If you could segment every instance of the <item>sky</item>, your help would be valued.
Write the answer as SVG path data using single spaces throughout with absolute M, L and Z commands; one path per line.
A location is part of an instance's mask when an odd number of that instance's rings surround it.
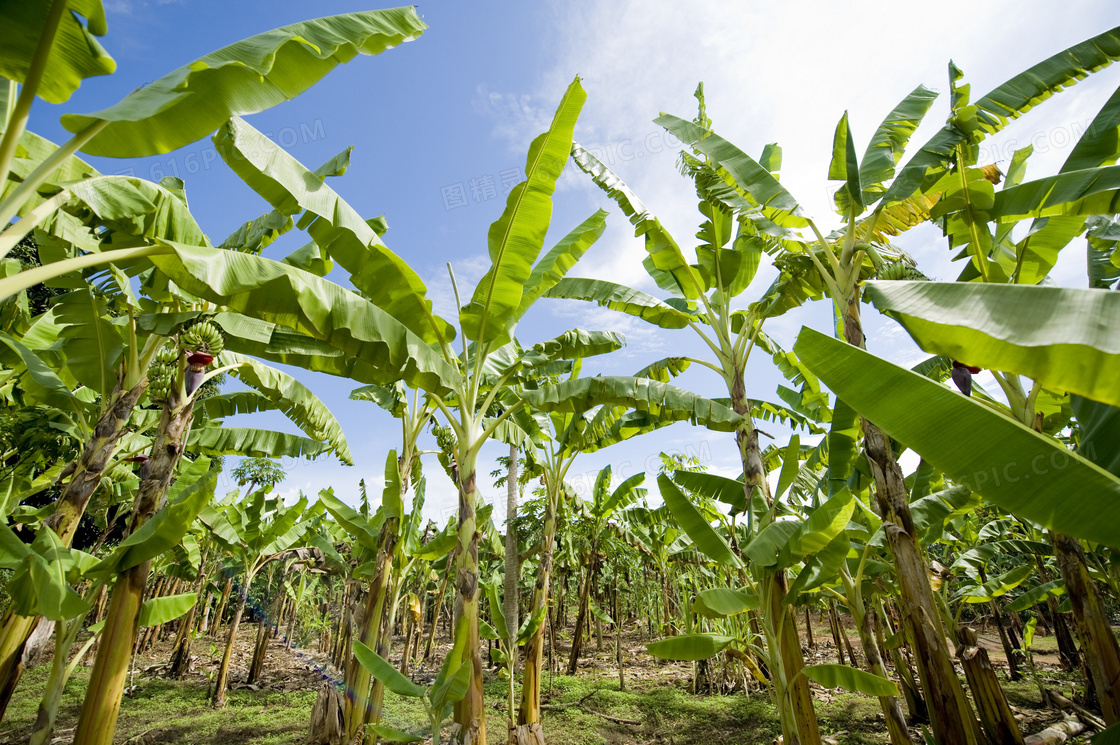
M 1120 7 L 1111 0 L 1051 2 L 723 2 L 644 0 L 552 2 L 424 2 L 417 10 L 429 27 L 422 37 L 375 57 L 359 56 L 292 101 L 245 119 L 311 168 L 353 145 L 352 166 L 330 185 L 366 218 L 384 214 L 391 228 L 383 240 L 421 275 L 439 314 L 452 320 L 455 307 L 445 266 L 450 261 L 464 295 L 487 270 L 486 232 L 498 217 L 533 137 L 546 129 L 567 85 L 578 75 L 588 95 L 575 136 L 631 186 L 687 252 L 699 224 L 695 192 L 676 169 L 677 143 L 652 121 L 661 111 L 692 119 L 697 82 L 704 81 L 708 111 L 717 132 L 755 156 L 771 141 L 783 146 L 782 182 L 823 229 L 837 224 L 827 174 L 835 124 L 847 110 L 859 153 L 884 115 L 920 83 L 942 93 L 910 143 L 916 147 L 943 125 L 948 109 L 947 66 L 950 58 L 964 71 L 974 99 L 1037 61 L 1120 23 Z M 87 80 L 65 105 L 37 102 L 29 128 L 61 142 L 60 115 L 98 110 L 185 63 L 242 38 L 307 18 L 370 9 L 355 2 L 105 0 L 110 33 L 100 40 L 119 65 L 115 75 Z M 354 503 L 360 478 L 379 495 L 386 452 L 398 445 L 399 425 L 372 403 L 348 400 L 354 384 L 318 373 L 295 372 L 338 417 L 355 457 L 352 467 L 327 458 L 282 461 L 288 476 L 277 491 L 290 498 L 332 486 L 339 497 Z M 184 178 L 192 212 L 214 244 L 269 206 L 227 169 L 207 139 L 166 155 L 130 160 L 88 158 L 102 173 L 124 173 L 154 180 L 170 174 Z M 627 316 L 573 301 L 538 302 L 517 329 L 525 346 L 574 328 L 620 332 L 628 345 L 617 353 L 585 362 L 584 374 L 628 374 L 669 355 L 707 356 L 690 330 L 661 331 Z M 1120 66 L 1112 66 L 1036 108 L 984 146 L 980 162 L 1005 165 L 1016 148 L 1034 145 L 1028 178 L 1054 173 L 1108 96 L 1120 85 Z M 586 176 L 569 167 L 558 181 L 546 249 L 600 207 L 609 210 L 607 231 L 568 275 L 608 279 L 663 296 L 642 269 L 643 247 L 623 214 Z M 578 459 L 568 478 L 584 497 L 600 469 L 610 464 L 617 480 L 645 470 L 652 486 L 662 451 L 694 456 L 711 471 L 733 477 L 740 473 L 733 437 L 682 423 Z M 868 309 L 864 314 L 870 351 L 909 366 L 926 357 L 898 325 Z M 925 226 L 897 241 L 935 279 L 953 280 L 959 272 L 939 231 Z M 788 349 L 803 325 L 829 330 L 832 310 L 822 301 L 768 322 L 764 330 Z M 443 524 L 454 514 L 456 489 L 430 457 L 425 514 Z M 746 373 L 749 397 L 774 400 L 782 378 L 768 358 L 755 354 Z M 1065 287 L 1086 284 L 1084 240 L 1080 238 L 1064 250 L 1051 277 Z M 479 487 L 501 523 L 505 500 L 488 475 L 506 446 L 492 445 L 481 453 Z M 694 365 L 678 384 L 712 398 L 727 395 L 716 374 Z M 297 431 L 280 414 L 239 417 L 230 423 Z M 278 259 L 308 240 L 293 230 L 263 254 Z M 765 261 L 741 305 L 761 295 L 776 273 Z M 782 445 L 791 433 L 778 424 L 759 425 Z M 338 269 L 329 278 L 345 285 L 345 273 Z M 224 475 L 219 489 L 236 488 Z

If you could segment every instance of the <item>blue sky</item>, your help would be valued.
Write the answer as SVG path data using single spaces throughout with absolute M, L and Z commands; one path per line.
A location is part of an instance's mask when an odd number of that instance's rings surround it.
M 391 228 L 384 241 L 424 277 L 437 310 L 451 319 L 453 306 L 444 264 L 452 261 L 460 286 L 472 287 L 487 267 L 486 230 L 504 208 L 503 183 L 523 167 L 528 143 L 547 125 L 566 85 L 579 74 L 589 95 L 575 135 L 626 180 L 686 248 L 698 225 L 695 194 L 675 169 L 676 150 L 652 120 L 661 110 L 691 118 L 697 81 L 704 80 L 709 113 L 718 132 L 753 154 L 774 140 L 784 146 L 783 182 L 822 226 L 835 224 L 826 176 L 835 122 L 847 109 L 859 151 L 885 113 L 919 83 L 944 93 L 949 58 L 965 71 L 975 98 L 1034 62 L 1119 23 L 1120 12 L 1110 0 L 1074 0 L 1061 3 L 944 1 L 934 5 L 891 2 L 634 2 L 424 3 L 418 9 L 429 28 L 420 39 L 372 58 L 359 56 L 295 100 L 247 119 L 312 168 L 352 144 L 352 167 L 331 185 L 367 218 L 385 213 Z M 66 105 L 36 104 L 30 127 L 51 139 L 62 140 L 59 115 L 99 110 L 166 72 L 243 37 L 315 16 L 370 9 L 352 2 L 106 0 L 110 33 L 101 42 L 119 63 L 116 75 L 88 80 Z M 396 446 L 399 427 L 373 404 L 348 400 L 349 384 L 322 375 L 299 373 L 340 419 L 356 459 L 352 468 L 328 460 L 284 462 L 289 474 L 280 491 L 313 495 L 326 485 L 353 501 L 361 477 L 373 490 L 381 486 L 385 451 Z M 207 139 L 163 156 L 133 160 L 90 159 L 102 172 L 185 178 L 192 211 L 215 244 L 268 206 L 226 169 Z M 705 355 L 689 331 L 658 332 L 628 317 L 570 302 L 544 301 L 520 324 L 518 337 L 530 344 L 573 328 L 614 330 L 628 337 L 624 351 L 586 363 L 585 373 L 625 374 L 670 354 Z M 1096 75 L 1016 122 L 982 152 L 982 162 L 1005 162 L 1015 148 L 1031 143 L 1036 150 L 1028 176 L 1052 174 L 1120 79 L 1120 67 Z M 558 185 L 548 246 L 601 206 L 609 209 L 608 231 L 569 275 L 607 278 L 658 292 L 641 267 L 643 250 L 623 215 L 584 176 L 568 171 Z M 731 437 L 682 424 L 582 458 L 572 470 L 574 484 L 585 494 L 597 471 L 609 463 L 620 477 L 656 467 L 661 450 L 697 455 L 712 471 L 737 476 L 737 457 Z M 899 242 L 931 277 L 956 278 L 943 238 L 930 229 L 914 231 Z M 924 356 L 896 325 L 866 312 L 871 351 L 910 365 Z M 824 302 L 769 323 L 766 331 L 788 347 L 803 324 L 828 329 L 832 311 Z M 426 512 L 443 523 L 455 509 L 454 487 L 431 462 Z M 774 388 L 783 381 L 768 359 L 756 355 L 748 372 L 748 395 L 775 400 Z M 1063 286 L 1085 286 L 1084 249 L 1080 239 L 1064 251 L 1053 276 Z M 710 396 L 726 395 L 715 375 L 696 366 L 680 379 L 685 386 Z M 948 103 L 942 95 L 912 143 L 922 143 L 944 121 Z M 495 496 L 488 474 L 503 446 L 484 451 L 480 482 L 484 497 Z M 265 252 L 276 259 L 307 241 L 303 235 L 288 235 Z M 295 430 L 280 418 L 261 414 L 242 423 Z M 765 289 L 774 272 L 764 265 L 743 303 Z M 761 426 L 783 443 L 789 431 L 768 423 Z

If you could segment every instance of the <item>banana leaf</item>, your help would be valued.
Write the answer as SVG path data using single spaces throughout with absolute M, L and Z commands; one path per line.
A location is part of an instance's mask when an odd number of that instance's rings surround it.
M 844 665 L 834 664 L 804 666 L 801 672 L 811 680 L 827 688 L 843 688 L 850 691 L 862 693 L 872 696 L 898 696 L 897 686 L 893 682 L 879 676 Z
M 577 77 L 569 86 L 555 114 L 549 130 L 537 137 L 530 146 L 525 168 L 526 180 L 516 185 L 509 194 L 503 214 L 488 230 L 488 249 L 491 266 L 476 287 L 470 301 L 461 310 L 460 319 L 464 333 L 472 341 L 501 343 L 509 338 L 510 326 L 516 322 L 524 291 L 544 242 L 552 214 L 552 197 L 557 179 L 565 166 L 571 145 L 574 126 L 587 96 Z
M 856 410 L 960 484 L 965 485 L 1007 511 L 1052 529 L 1108 545 L 1120 544 L 1120 479 L 1063 447 L 1059 442 L 1036 432 L 955 391 L 811 329 L 803 328 L 794 351 L 834 391 Z
M 878 309 L 896 319 L 925 351 L 945 355 L 968 365 L 1025 375 L 1050 387 L 1114 405 L 1120 405 L 1120 337 L 1114 330 L 1120 327 L 1120 293 L 1103 290 L 979 283 L 894 282 L 869 282 L 865 294 Z
M 336 67 L 360 54 L 373 55 L 419 37 L 426 27 L 412 6 L 394 9 L 344 14 L 296 23 L 241 40 L 202 57 L 134 91 L 112 107 L 88 114 L 69 114 L 62 116 L 62 126 L 74 134 L 102 120 L 110 123 L 82 147 L 87 154 L 111 157 L 144 157 L 169 152 L 199 139 L 216 130 L 232 116 L 259 112 L 296 97 Z
M 61 15 L 36 95 L 53 105 L 66 102 L 85 78 L 114 73 L 117 64 L 95 38 L 106 34 L 108 29 L 101 0 L 70 0 Z M 53 3 L 38 1 L 4 3 L 0 8 L 0 27 L 4 28 L 5 43 L 0 47 L 0 77 L 20 83 L 25 81 L 42 36 L 49 23 Z M 87 19 L 84 25 L 80 17 Z

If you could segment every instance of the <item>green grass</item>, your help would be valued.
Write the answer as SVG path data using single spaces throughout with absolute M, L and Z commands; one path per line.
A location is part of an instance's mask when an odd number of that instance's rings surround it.
M 212 743 L 256 745 L 277 745 L 297 742 L 305 736 L 309 725 L 309 715 L 317 692 L 308 690 L 287 692 L 238 690 L 230 692 L 227 707 L 221 710 L 212 709 L 206 697 L 206 688 L 195 680 L 179 681 L 137 677 L 137 693 L 123 700 L 118 723 L 118 740 L 148 732 L 158 736 L 155 740 L 162 743 Z M 30 732 L 50 667 L 43 665 L 26 673 L 11 703 L 0 732 L 10 742 L 23 741 Z M 56 736 L 75 726 L 88 680 L 89 668 L 78 668 L 68 685 L 63 697 L 55 732 Z
M 687 665 L 647 664 L 630 669 L 626 690 L 620 693 L 612 659 L 604 653 L 605 664 L 581 671 L 578 677 L 544 675 L 542 691 L 545 733 L 549 745 L 615 745 L 619 743 L 653 743 L 679 745 L 769 743 L 781 732 L 775 710 L 767 694 L 692 695 L 687 688 Z M 300 660 L 284 658 L 284 665 L 266 678 L 283 681 L 285 672 L 304 675 L 305 689 L 288 691 L 233 689 L 223 710 L 212 710 L 207 699 L 205 682 L 197 676 L 181 681 L 137 675 L 137 692 L 122 702 L 116 743 L 146 732 L 157 742 L 182 745 L 275 745 L 304 742 L 319 684 Z M 838 741 L 853 745 L 883 745 L 887 740 L 878 701 L 862 695 L 817 690 L 815 706 L 822 735 L 839 735 Z M 27 672 L 0 727 L 0 744 L 26 742 L 50 670 L 47 664 Z M 386 692 L 382 722 L 390 726 L 424 736 L 430 734 L 422 703 Z M 495 678 L 486 684 L 485 696 L 489 743 L 506 742 L 506 682 Z M 54 736 L 69 739 L 75 726 L 88 678 L 88 668 L 79 668 L 67 687 Z M 1026 709 L 1038 709 L 1041 697 L 1029 676 L 1015 683 L 1006 680 L 1001 670 L 1000 677 L 1011 704 Z M 1075 675 L 1046 667 L 1041 673 L 1047 686 L 1069 696 Z M 1050 637 L 1035 638 L 1035 649 L 1052 642 Z M 613 721 L 598 714 L 639 722 L 635 724 Z
M 659 684 L 655 687 L 618 692 L 616 679 L 556 676 L 549 695 L 547 674 L 544 689 L 546 704 L 574 704 L 589 694 L 582 709 L 575 706 L 545 710 L 544 727 L 549 745 L 605 745 L 626 742 L 672 741 L 677 745 L 770 742 L 780 731 L 774 708 L 766 695 L 694 696 L 682 687 Z M 316 690 L 286 692 L 235 690 L 229 693 L 228 706 L 216 711 L 208 704 L 205 687 L 196 680 L 175 681 L 137 676 L 137 694 L 124 699 L 119 720 L 117 742 L 148 731 L 157 742 L 190 745 L 275 745 L 300 743 L 306 735 Z M 874 700 L 854 695 L 838 695 L 828 703 L 818 702 L 818 715 L 823 733 L 850 732 L 844 741 L 856 744 L 885 742 L 877 732 L 878 705 Z M 27 673 L 0 728 L 0 740 L 14 743 L 25 741 L 45 685 L 48 667 L 44 665 Z M 427 734 L 427 719 L 418 701 L 386 693 L 383 723 L 421 735 Z M 506 683 L 497 679 L 485 685 L 489 743 L 505 743 L 504 711 Z M 88 677 L 87 668 L 78 668 L 64 695 L 55 736 L 64 735 L 76 722 Z M 639 721 L 640 726 L 613 722 L 592 712 Z

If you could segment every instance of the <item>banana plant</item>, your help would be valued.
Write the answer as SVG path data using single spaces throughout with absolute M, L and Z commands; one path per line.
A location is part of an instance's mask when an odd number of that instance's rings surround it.
M 6 565 L 15 570 L 11 581 L 13 605 L 20 616 L 32 617 L 42 616 L 58 623 L 56 634 L 61 645 L 71 645 L 88 609 L 88 603 L 70 587 L 70 582 L 83 579 L 91 585 L 86 597 L 92 599 L 110 579 L 147 564 L 180 542 L 203 506 L 212 497 L 217 475 L 208 458 L 200 457 L 183 471 L 184 478 L 168 492 L 168 504 L 140 529 L 133 532 L 105 557 L 99 560 L 83 552 L 69 549 L 49 527 L 44 527 L 30 546 L 24 544 L 6 527 L 1 531 Z M 57 656 L 41 712 L 46 729 L 36 732 L 36 738 L 48 739 L 63 688 L 73 668 L 67 665 L 67 655 L 62 652 Z M 101 643 L 103 647 L 110 644 L 115 630 L 110 626 Z M 123 652 L 126 664 L 132 651 L 131 642 Z M 151 604 L 142 619 L 147 620 L 157 606 Z M 164 615 L 168 607 L 160 606 L 158 616 Z M 181 603 L 183 598 L 168 603 Z
M 87 628 L 91 635 L 71 658 L 69 653 L 86 619 L 86 611 L 71 620 L 56 622 L 55 643 L 55 652 L 45 690 L 39 705 L 35 726 L 29 741 L 33 745 L 45 745 L 51 741 L 54 727 L 66 684 L 89 650 L 100 638 L 106 621 L 101 621 Z M 190 592 L 149 598 L 141 605 L 137 627 L 144 628 L 155 627 L 180 617 L 194 608 L 197 600 L 197 593 Z M 104 585 L 102 580 L 93 584 L 87 591 L 86 597 L 94 598 Z
M 500 596 L 497 590 L 499 582 L 495 577 L 485 586 L 493 626 L 482 621 L 481 633 L 484 638 L 498 641 L 499 649 L 492 653 L 494 661 L 501 666 L 508 683 L 507 696 L 507 715 L 511 725 L 511 731 L 515 730 L 514 688 L 516 665 L 519 654 L 518 648 L 527 645 L 530 640 L 535 637 L 545 624 L 545 616 L 548 611 L 547 606 L 543 606 L 527 616 L 518 628 L 510 628 Z
M 359 641 L 354 641 L 353 653 L 370 675 L 391 691 L 399 695 L 420 699 L 428 716 L 432 744 L 437 745 L 443 742 L 441 735 L 442 723 L 452 711 L 452 707 L 468 693 L 471 674 L 469 662 L 464 661 L 463 649 L 468 643 L 468 623 L 465 618 L 457 625 L 454 643 L 432 685 L 425 689 L 401 674 L 393 665 Z M 377 736 L 400 742 L 420 742 L 422 738 L 379 724 L 373 724 L 369 727 Z
M 192 536 L 194 546 L 197 553 L 197 563 L 189 561 L 179 562 L 179 566 L 187 565 L 184 582 L 189 581 L 193 578 L 195 588 L 194 592 L 197 598 L 203 599 L 209 576 L 213 573 L 216 543 L 209 535 L 209 531 L 201 524 L 197 524 Z M 195 619 L 201 603 L 195 602 L 189 609 L 185 618 L 178 628 L 167 666 L 168 672 L 171 676 L 181 678 L 189 672 L 191 664 L 191 649 L 194 635 Z
M 687 359 L 716 373 L 725 385 L 733 410 L 743 418 L 735 436 L 745 477 L 743 501 L 750 501 L 756 489 L 769 503 L 772 499 L 761 456 L 756 418 L 802 419 L 795 410 L 816 411 L 828 403 L 814 377 L 762 332 L 763 323 L 776 309 L 759 302 L 748 313 L 735 305 L 753 280 L 771 237 L 807 225 L 792 202 L 773 192 L 757 201 L 730 181 L 717 156 L 698 144 L 699 136 L 685 137 L 692 150 L 681 154 L 681 168 L 694 182 L 702 218 L 695 262 L 690 263 L 676 241 L 618 176 L 580 146 L 573 146 L 573 160 L 623 210 L 635 227 L 635 234 L 644 237 L 647 256 L 643 264 L 659 288 L 675 296 L 667 301 L 616 283 L 590 279 L 564 279 L 548 293 L 548 297 L 586 300 L 631 315 L 665 329 L 690 328 L 712 352 L 715 361 Z M 793 707 L 783 707 L 786 737 L 800 737 L 806 744 L 820 741 L 807 680 L 795 674 L 802 663 L 795 620 L 791 617 L 786 620 L 788 628 L 772 640 L 784 645 L 794 687 Z M 744 378 L 749 355 L 759 346 L 801 390 L 787 390 L 791 407 L 749 399 Z M 702 84 L 695 90 L 699 112 L 692 122 L 670 118 L 689 131 L 706 132 L 710 126 Z M 777 184 L 772 174 L 781 167 L 781 148 L 768 144 L 763 153 L 760 172 Z M 774 590 L 779 596 L 787 585 L 784 575 L 774 574 Z
M 582 563 L 586 568 L 586 573 L 581 577 L 577 616 L 569 659 L 567 675 L 574 675 L 581 652 L 583 631 L 591 603 L 591 586 L 596 584 L 600 566 L 599 542 L 607 523 L 616 511 L 622 510 L 645 495 L 645 489 L 640 487 L 646 477 L 644 471 L 625 479 L 611 492 L 612 469 L 608 466 L 597 475 L 592 491 L 592 499 L 588 507 L 590 522 L 588 533 L 588 548 Z
M 325 449 L 324 441 L 344 459 L 350 458 L 344 435 L 328 409 L 305 387 L 289 375 L 250 358 L 223 350 L 225 336 L 204 318 L 181 327 L 160 315 L 159 331 L 138 337 L 134 314 L 139 306 L 129 298 L 126 305 L 131 355 L 121 366 L 129 370 L 150 358 L 144 372 L 128 374 L 140 378 L 135 397 L 115 397 L 112 411 L 102 414 L 80 460 L 73 465 L 71 476 L 44 525 L 56 531 L 69 544 L 104 472 L 124 460 L 141 460 L 140 476 L 150 474 L 153 465 L 144 451 L 154 447 L 149 438 L 127 432 L 129 427 L 139 431 L 176 429 L 190 451 L 212 455 L 314 456 Z M 22 345 L 26 360 L 40 362 L 35 368 L 38 379 L 49 382 L 57 395 L 67 391 L 66 379 L 79 386 L 81 380 L 97 379 L 97 371 L 90 369 L 91 356 L 110 353 L 119 331 L 95 312 L 92 322 L 107 327 L 91 351 L 86 333 L 74 337 L 74 330 L 88 319 L 90 292 L 78 290 L 76 308 L 66 297 L 33 325 L 25 338 L 46 351 L 37 353 Z M 0 671 L 4 673 L 5 706 L 19 679 L 21 653 L 35 621 L 9 610 L 0 629 Z M 221 417 L 279 407 L 313 439 L 264 430 L 215 426 Z M 256 391 L 206 397 L 196 409 L 195 405 L 203 380 L 212 379 L 220 372 L 233 374 Z M 155 402 L 185 395 L 190 388 L 190 402 L 164 424 L 159 411 L 135 408 L 146 399 Z M 225 353 L 218 369 L 206 373 L 207 359 Z M 184 356 L 178 348 L 188 349 L 197 361 L 177 370 Z M 69 399 L 80 402 L 80 390 Z M 143 346 L 144 352 L 137 356 L 136 348 Z M 53 362 L 49 367 L 39 354 Z M 60 375 L 50 372 L 55 364 Z M 102 367 L 101 385 L 106 384 Z
M 75 278 L 78 289 L 60 297 L 46 313 L 33 321 L 12 353 L 33 368 L 38 391 L 51 396 L 63 411 L 76 412 L 71 417 L 87 443 L 80 458 L 60 471 L 68 477 L 49 524 L 68 542 L 94 491 L 108 466 L 148 386 L 147 372 L 160 352 L 164 337 L 173 335 L 178 322 L 151 313 L 153 305 L 137 300 L 125 274 L 111 266 L 108 278 L 96 289 Z M 57 212 L 40 233 L 40 254 L 47 248 L 65 253 L 80 248 L 98 251 L 106 244 L 135 242 L 155 235 L 209 245 L 187 210 L 181 182 L 171 179 L 159 185 L 118 183 L 76 187 L 64 211 Z M 341 430 L 313 395 L 288 376 L 245 359 L 238 377 L 264 391 L 273 403 L 259 408 L 281 407 L 311 435 L 328 440 L 344 460 L 349 457 Z M 313 454 L 320 449 L 307 440 L 277 433 L 236 429 L 194 428 L 189 445 L 196 451 L 217 454 L 239 453 L 256 455 Z M 6 680 L 2 690 L 10 694 L 19 678 L 18 653 L 29 633 L 31 619 L 8 616 L 0 633 L 0 671 Z M 164 289 L 160 300 L 177 308 L 191 304 L 191 299 Z M 82 385 L 100 392 L 100 411 L 82 403 Z M 155 318 L 162 318 L 163 334 L 144 333 Z M 45 361 L 59 373 L 55 378 L 42 368 Z M 45 480 L 41 477 L 29 485 L 32 491 Z M 325 165 L 322 174 L 334 175 Z M 66 388 L 78 386 L 71 396 Z M 20 220 L 27 227 L 35 221 Z M 141 199 L 126 198 L 129 192 Z
M 749 541 L 740 553 L 733 550 L 726 539 L 710 525 L 711 515 L 700 511 L 684 492 L 689 489 L 708 496 L 736 493 L 742 483 L 710 474 L 678 472 L 672 477 L 663 473 L 658 480 L 662 496 L 677 522 L 701 553 L 744 584 L 742 589 L 726 588 L 700 598 L 698 609 L 709 617 L 720 618 L 758 608 L 766 645 L 772 695 L 782 722 L 795 721 L 791 711 L 794 684 L 801 678 L 813 679 L 814 670 L 790 665 L 778 636 L 783 633 L 787 619 L 794 615 L 790 592 L 808 585 L 807 579 L 776 596 L 771 579 L 778 570 L 782 573 L 808 559 L 819 567 L 847 557 L 849 541 L 844 532 L 856 507 L 856 501 L 848 490 L 842 490 L 821 504 L 803 521 L 780 516 L 777 499 L 772 507 L 756 499 L 759 518 L 756 531 L 748 535 Z M 650 645 L 651 654 L 674 655 L 673 659 L 705 659 L 723 650 L 733 641 L 734 637 L 687 634 L 661 646 Z M 862 670 L 843 674 L 846 680 L 867 681 Z
M 324 506 L 363 549 L 364 558 L 373 564 L 364 608 L 356 642 L 376 648 L 382 655 L 387 655 L 397 596 L 410 567 L 402 566 L 403 555 L 417 553 L 416 537 L 423 498 L 418 440 L 431 418 L 432 404 L 415 389 L 411 401 L 404 386 L 399 383 L 388 387 L 372 385 L 353 390 L 351 398 L 375 402 L 401 420 L 402 438 L 400 456 L 393 450 L 387 455 L 384 490 L 381 507 L 372 518 L 365 518 L 327 492 L 319 494 Z M 313 720 L 341 716 L 345 735 L 349 739 L 356 737 L 366 723 L 379 721 L 382 689 L 371 690 L 369 674 L 354 656 L 350 656 L 346 668 L 346 696 L 342 712 L 313 712 Z M 404 500 L 411 485 L 416 488 L 412 513 L 405 515 Z M 324 698 L 319 702 L 327 706 L 334 699 Z
M 1036 103 L 1084 76 L 1085 71 L 1110 65 L 1120 29 L 1114 29 L 1057 54 L 1021 73 L 957 114 L 896 174 L 896 168 L 908 140 L 931 105 L 934 95 L 919 86 L 879 126 L 862 160 L 857 157 L 847 116 L 842 116 L 836 131 L 828 178 L 841 182 L 835 199 L 845 227 L 828 238 L 803 214 L 797 201 L 764 166 L 704 126 L 665 114 L 656 121 L 711 159 L 734 197 L 750 197 L 736 212 L 753 223 L 758 234 L 772 236 L 771 249 L 778 253 L 781 275 L 759 306 L 774 314 L 814 297 L 829 295 L 842 321 L 838 326 L 848 343 L 861 348 L 865 341 L 859 315 L 860 280 L 873 271 L 892 269 L 884 258 L 891 237 L 924 220 L 940 195 L 951 186 L 951 166 L 960 148 L 971 148 L 979 138 L 996 132 Z M 865 451 L 876 485 L 876 504 L 881 516 L 904 529 L 887 535 L 899 576 L 908 634 L 915 642 L 933 717 L 934 736 L 943 742 L 974 743 L 971 711 L 941 641 L 944 637 L 917 539 L 909 530 L 912 522 L 903 481 L 887 436 L 866 418 L 860 421 L 865 435 Z M 966 186 L 959 196 L 971 210 L 979 210 Z M 965 92 L 954 87 L 954 99 Z M 808 237 L 797 231 L 808 228 Z
M 529 472 L 539 477 L 544 487 L 544 506 L 540 533 L 535 585 L 529 612 L 530 617 L 549 605 L 554 563 L 554 549 L 560 503 L 566 493 L 574 493 L 564 479 L 580 453 L 596 451 L 616 443 L 666 426 L 674 421 L 675 415 L 661 416 L 624 402 L 614 405 L 577 408 L 569 412 L 559 411 L 532 418 L 519 418 L 497 432 L 498 437 L 507 438 L 525 450 Z M 537 626 L 527 642 L 520 703 L 516 725 L 520 736 L 530 742 L 544 742 L 541 729 L 540 698 L 544 644 L 544 626 Z M 655 381 L 665 384 L 689 366 L 687 361 L 669 357 L 637 371 L 635 378 Z M 544 367 L 525 370 L 520 377 L 524 385 L 541 385 L 540 378 L 546 374 L 557 375 L 567 373 L 570 381 L 577 380 L 582 362 L 577 359 L 574 364 L 561 361 Z M 608 513 L 600 514 L 599 532 L 612 512 L 619 507 L 616 503 Z M 586 603 L 581 602 L 580 616 L 587 614 Z M 700 423 L 707 423 L 707 418 L 699 418 Z
M 286 558 L 308 530 L 311 520 L 317 516 L 315 507 L 307 511 L 308 499 L 304 496 L 291 506 L 284 506 L 279 497 L 269 497 L 265 489 L 259 489 L 240 501 L 228 500 L 217 506 L 206 506 L 199 518 L 210 530 L 217 543 L 237 559 L 241 573 L 236 588 L 238 598 L 212 695 L 211 702 L 216 709 L 225 705 L 229 666 L 234 642 L 247 599 L 249 588 L 256 576 L 272 562 Z
M 382 506 L 372 515 L 364 515 L 345 504 L 328 491 L 320 492 L 319 499 L 327 511 L 355 542 L 357 568 L 353 571 L 371 577 L 362 612 L 354 613 L 358 630 L 354 643 L 375 646 L 379 655 L 388 656 L 392 629 L 402 589 L 417 567 L 425 575 L 428 563 L 446 555 L 456 543 L 456 532 L 450 528 L 424 544 L 421 533 L 424 483 L 420 478 L 419 451 L 415 449 L 417 431 L 405 441 L 413 457 L 406 460 L 390 450 L 386 463 L 386 484 Z M 329 698 L 321 698 L 312 717 L 313 721 L 332 716 L 343 722 L 345 737 L 353 738 L 367 724 L 379 724 L 384 689 L 380 681 L 371 681 L 370 673 L 355 656 L 349 656 L 346 668 L 346 691 L 342 712 L 319 711 L 320 707 L 329 705 Z M 366 388 L 363 395 L 386 394 L 386 399 L 400 402 L 400 412 L 407 414 L 410 410 L 405 399 L 396 399 L 392 390 Z M 415 489 L 411 511 L 405 513 L 403 499 L 410 485 Z M 426 414 L 421 419 L 409 420 L 421 426 L 428 419 Z
M 875 306 L 898 320 L 925 350 L 935 349 L 991 370 L 1007 399 L 1009 416 L 1040 433 L 1047 430 L 1041 401 L 1066 392 L 1096 400 L 1098 407 L 1115 406 L 1120 400 L 1109 386 L 1114 345 L 1093 327 L 1070 315 L 1055 317 L 1035 315 L 1013 317 L 1002 314 L 1052 308 L 1055 301 L 1077 308 L 1095 318 L 1112 318 L 1120 307 L 1113 292 L 1038 286 L 1055 262 L 1059 251 L 1084 229 L 1087 216 L 1114 212 L 1111 202 L 1116 192 L 1109 179 L 1120 152 L 1115 141 L 1120 89 L 1105 104 L 1054 177 L 1023 181 L 1030 147 L 1017 152 L 999 193 L 987 180 L 982 191 L 992 195 L 984 210 L 975 209 L 978 189 L 968 185 L 975 152 L 962 145 L 955 151 L 955 169 L 962 183 L 935 212 L 949 239 L 950 248 L 964 247 L 959 256 L 971 258 L 958 282 L 876 287 L 883 294 Z M 1101 612 L 1101 601 L 1088 577 L 1085 552 L 1075 538 L 1053 530 L 1051 536 L 1073 606 L 1076 625 L 1096 688 L 1112 692 L 1100 695 L 1107 722 L 1120 718 L 1120 705 L 1110 681 L 1120 674 L 1120 650 Z M 952 70 L 954 120 L 967 115 L 967 86 L 955 87 L 959 71 Z M 1028 236 L 1012 244 L 1011 231 L 1026 216 L 1034 217 Z M 914 311 L 916 298 L 936 298 L 937 310 Z M 952 317 L 966 308 L 967 319 Z M 1079 350 L 1075 355 L 1063 354 L 1064 349 Z M 1073 182 L 1095 184 L 1084 188 Z

